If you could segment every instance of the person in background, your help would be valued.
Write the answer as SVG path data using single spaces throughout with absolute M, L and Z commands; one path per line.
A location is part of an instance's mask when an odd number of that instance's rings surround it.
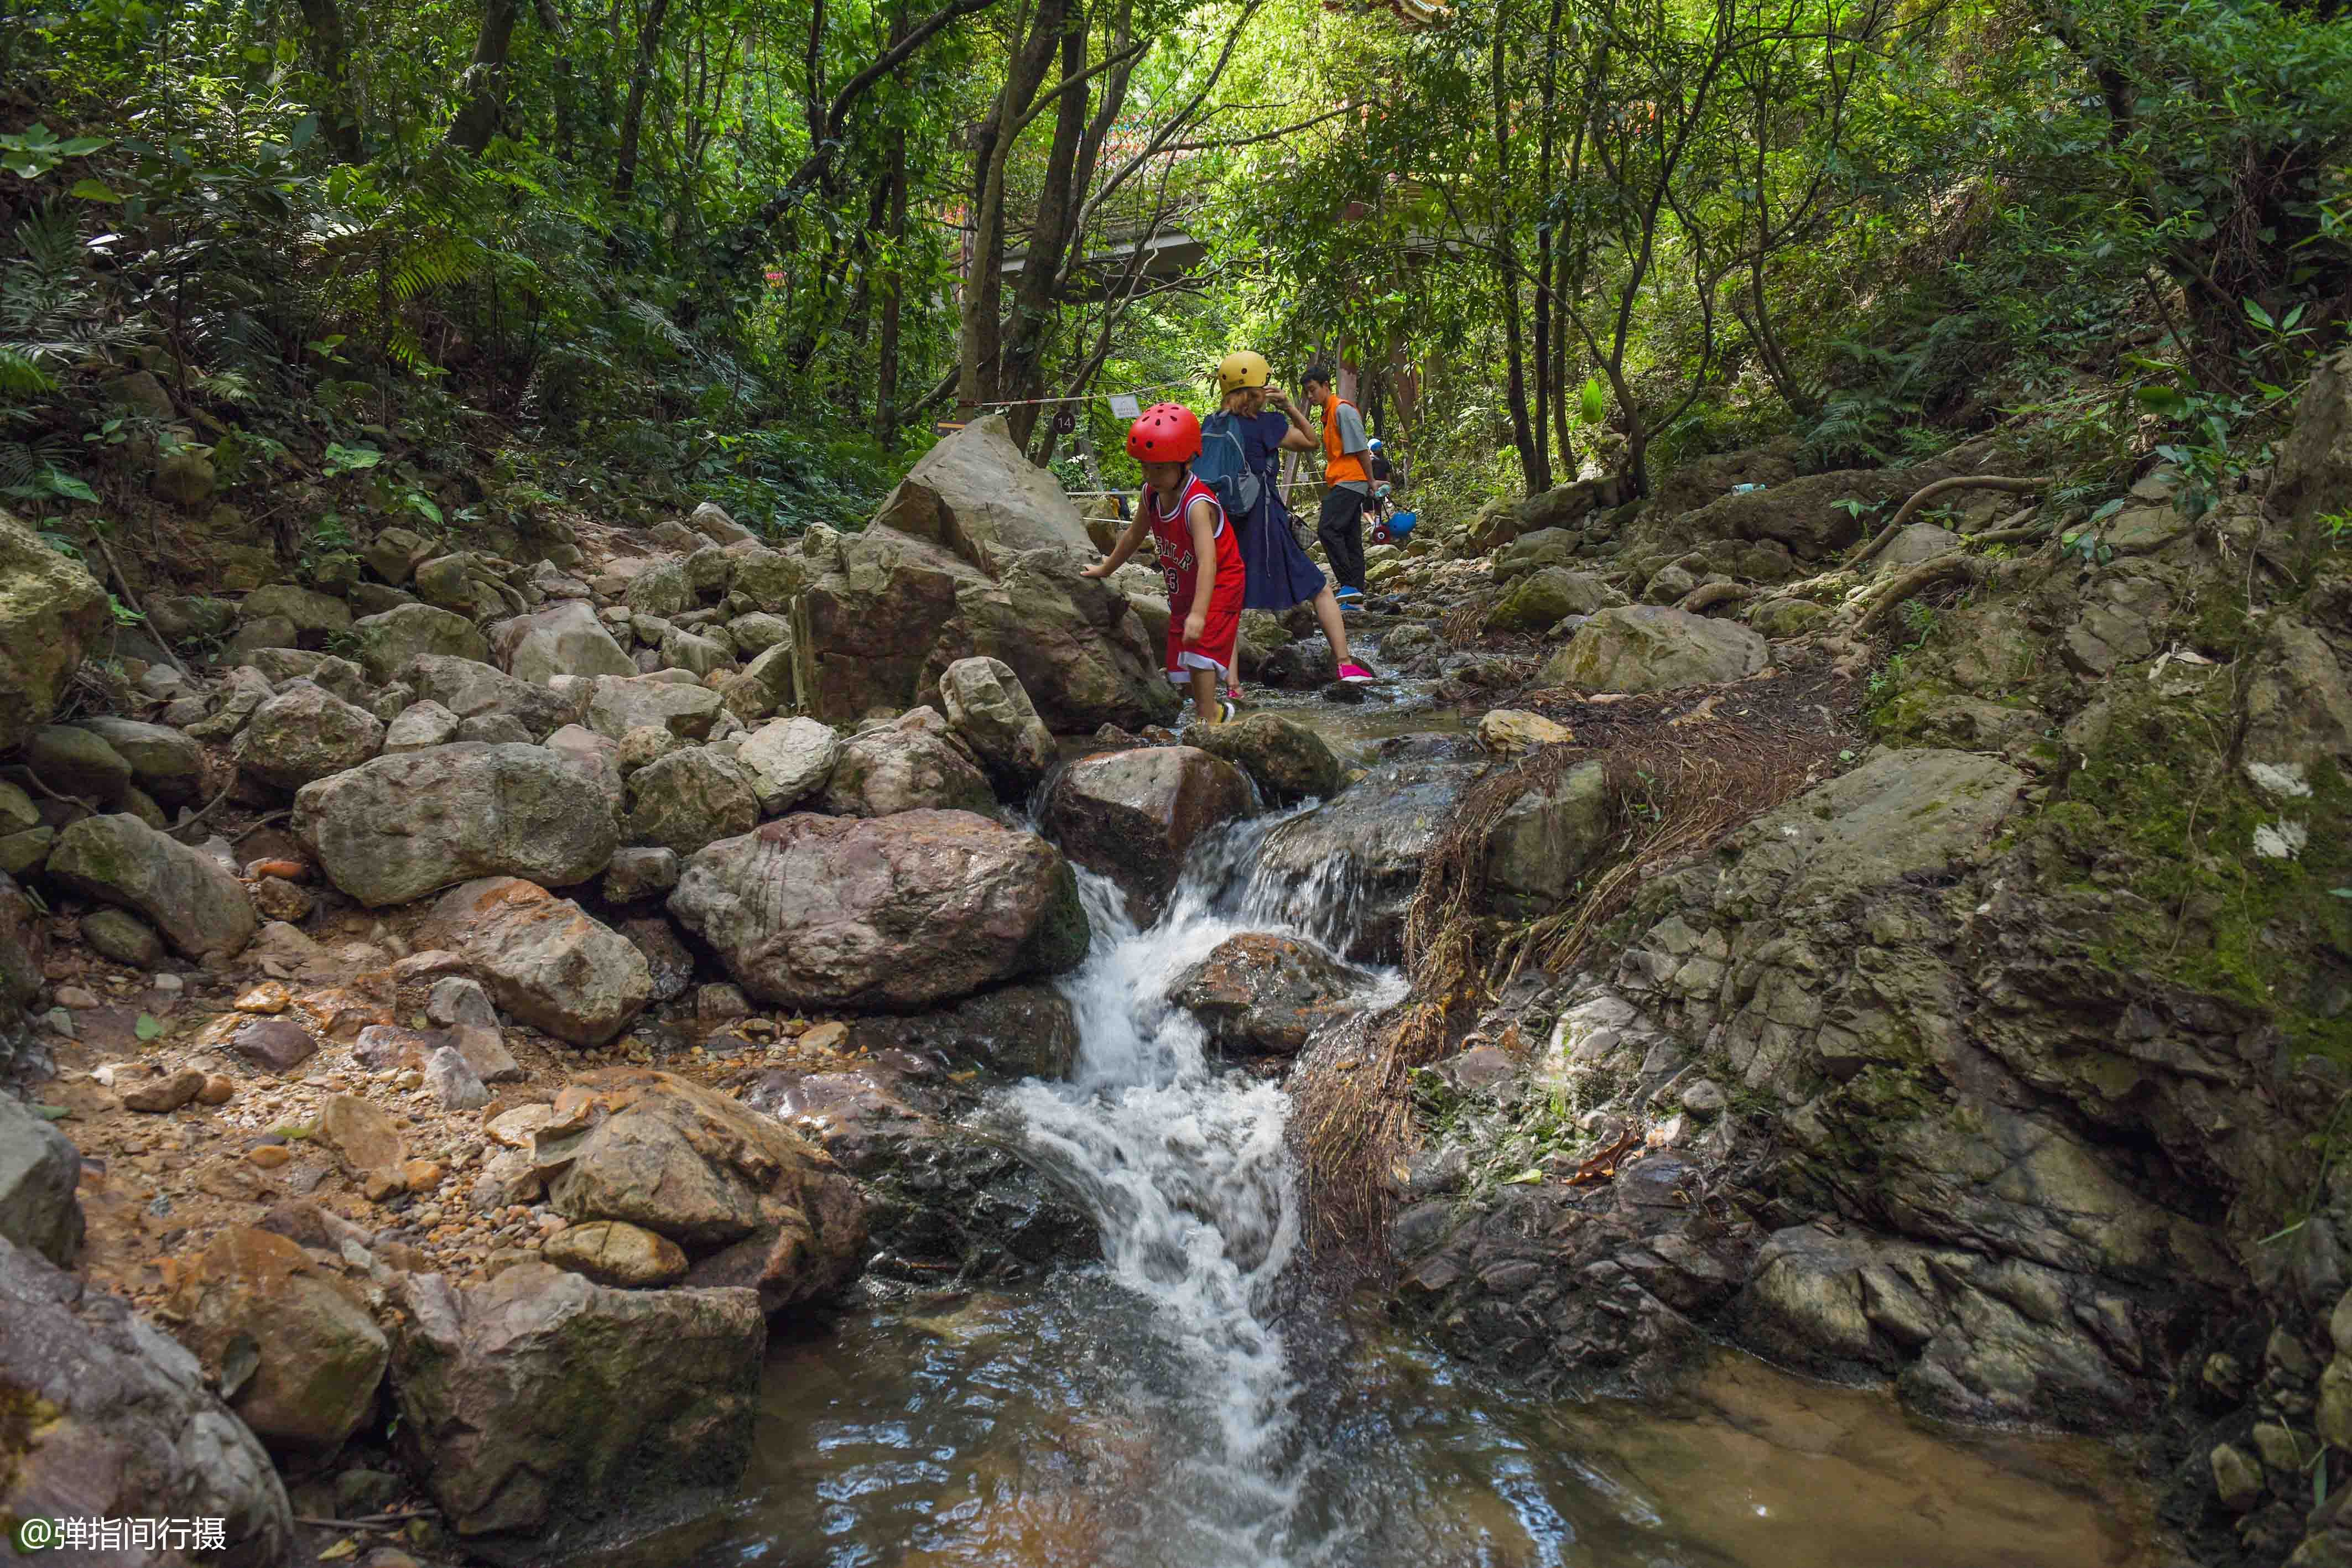
M 1368 530 L 1377 528 L 1383 521 L 1385 509 L 1391 488 L 1391 465 L 1381 438 L 1373 437 L 1370 441 L 1366 462 L 1371 482 L 1363 507 Z
M 1198 722 L 1214 726 L 1232 715 L 1232 707 L 1219 694 L 1235 666 L 1244 573 L 1236 535 L 1210 487 L 1192 473 L 1190 464 L 1201 450 L 1201 423 L 1189 408 L 1164 402 L 1146 410 L 1130 427 L 1126 448 L 1142 467 L 1145 483 L 1136 514 L 1107 558 L 1081 574 L 1097 580 L 1108 577 L 1139 548 L 1147 530 L 1153 537 L 1171 610 L 1163 667 L 1171 684 L 1190 691 Z
M 1336 596 L 1343 609 L 1360 606 L 1364 595 L 1363 513 L 1373 486 L 1365 459 L 1370 445 L 1355 405 L 1337 396 L 1332 371 L 1321 364 L 1310 366 L 1301 376 L 1303 394 L 1320 412 L 1326 488 L 1318 517 L 1318 535 L 1339 585 Z
M 1218 367 L 1222 413 L 1232 419 L 1242 442 L 1246 464 L 1259 479 L 1264 494 L 1253 515 L 1238 519 L 1245 574 L 1244 608 L 1280 612 L 1309 601 L 1334 654 L 1338 681 L 1363 685 L 1377 677 L 1352 656 L 1343 618 L 1330 584 L 1298 542 L 1278 481 L 1280 451 L 1312 452 L 1316 444 L 1303 415 L 1284 392 L 1271 384 L 1268 362 L 1255 351 L 1243 350 L 1228 355 Z

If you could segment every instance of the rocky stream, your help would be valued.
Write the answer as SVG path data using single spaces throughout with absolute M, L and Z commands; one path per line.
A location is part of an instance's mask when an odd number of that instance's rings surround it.
M 925 456 L 866 528 L 769 548 L 711 507 L 645 536 L 551 515 L 457 549 L 386 528 L 331 579 L 241 556 L 210 592 L 144 582 L 152 632 L 118 632 L 89 575 L 0 517 L 0 1518 L 219 1520 L 221 1550 L 109 1544 L 41 1554 L 70 1563 L 1330 1566 L 2352 1563 L 2352 1176 L 2337 1157 L 2352 1087 L 2352 873 L 2342 831 L 2352 746 L 2352 580 L 2315 519 L 2352 504 L 2352 355 L 2319 373 L 2274 464 L 2210 495 L 2155 466 L 2097 514 L 2104 557 L 2017 528 L 2021 478 L 1987 440 L 1906 468 L 1813 472 L 1777 449 L 1697 460 L 1640 501 L 1580 483 L 1380 549 L 1359 637 L 1381 683 L 1337 687 L 1310 618 L 1249 617 L 1242 721 L 1172 733 L 1158 576 L 1079 577 L 1100 533 L 985 420 Z

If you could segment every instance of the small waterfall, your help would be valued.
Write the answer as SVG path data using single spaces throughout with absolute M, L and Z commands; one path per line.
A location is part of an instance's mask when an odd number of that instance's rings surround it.
M 1095 940 L 1085 966 L 1063 984 L 1076 1013 L 1082 1045 L 1074 1079 L 1064 1083 L 1024 1082 L 1003 1098 L 1033 1154 L 1080 1194 L 1097 1218 L 1111 1276 L 1150 1306 L 1153 1328 L 1176 1360 L 1177 1425 L 1190 1438 L 1151 1516 L 1151 1561 L 1220 1568 L 1267 1568 L 1293 1561 L 1292 1524 L 1312 1465 L 1296 1423 L 1297 1386 L 1273 1322 L 1278 1284 L 1295 1255 L 1302 1228 L 1293 1170 L 1284 1141 L 1288 1100 L 1277 1086 L 1213 1064 L 1200 1023 L 1168 999 L 1173 979 L 1232 936 L 1253 931 L 1295 936 L 1337 949 L 1349 906 L 1344 874 L 1285 883 L 1257 873 L 1257 849 L 1280 816 L 1237 825 L 1201 844 L 1160 919 L 1139 931 L 1108 880 L 1078 872 Z M 1368 1005 L 1390 999 L 1402 981 L 1384 976 Z

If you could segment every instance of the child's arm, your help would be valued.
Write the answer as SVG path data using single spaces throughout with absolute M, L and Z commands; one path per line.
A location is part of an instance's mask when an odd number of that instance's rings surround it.
M 1148 527 L 1139 504 L 1136 515 L 1116 542 L 1109 555 L 1094 566 L 1082 570 L 1081 576 L 1097 579 L 1107 578 L 1129 558 L 1139 546 Z
M 1216 559 L 1214 537 L 1216 513 L 1213 504 L 1204 498 L 1196 500 L 1187 511 L 1187 526 L 1197 566 L 1195 589 L 1184 625 L 1184 642 L 1196 643 L 1204 632 L 1207 614 L 1216 583 Z

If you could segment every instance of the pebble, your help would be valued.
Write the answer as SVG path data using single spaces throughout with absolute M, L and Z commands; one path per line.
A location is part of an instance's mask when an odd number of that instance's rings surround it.
M 265 1170 L 279 1168 L 289 1163 L 292 1157 L 291 1151 L 282 1144 L 260 1145 L 248 1150 L 245 1157 L 251 1165 Z
M 236 998 L 233 1005 L 236 1009 L 242 1012 L 275 1015 L 284 1011 L 291 1003 L 291 995 L 285 985 L 275 980 L 263 982 Z
M 198 1092 L 196 1098 L 206 1105 L 220 1105 L 227 1103 L 235 1097 L 236 1090 L 233 1082 L 224 1075 L 209 1074 L 205 1077 L 203 1087 Z
M 159 992 L 176 993 L 184 991 L 185 983 L 180 975 L 169 972 L 153 975 L 149 983 L 152 988 Z
M 55 993 L 55 1001 L 58 1007 L 78 1009 L 96 1008 L 101 1004 L 99 997 L 89 989 L 77 986 L 60 986 Z

